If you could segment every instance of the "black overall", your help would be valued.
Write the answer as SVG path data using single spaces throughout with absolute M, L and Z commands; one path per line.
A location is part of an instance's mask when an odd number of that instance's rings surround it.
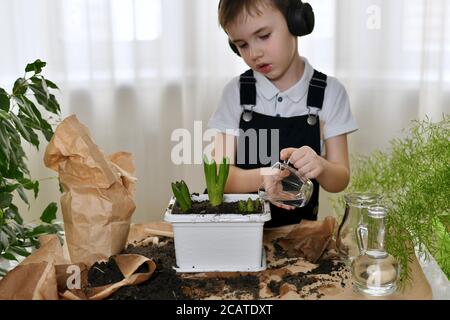
M 270 166 L 274 164 L 261 163 L 259 148 L 260 144 L 259 129 L 267 129 L 267 152 L 270 153 L 270 148 L 271 144 L 270 137 L 270 130 L 275 129 L 279 129 L 279 150 L 276 150 L 277 154 L 275 158 L 279 161 L 279 154 L 282 149 L 291 147 L 298 148 L 304 146 L 310 146 L 316 153 L 320 155 L 320 122 L 317 113 L 314 114 L 317 120 L 314 125 L 310 125 L 307 120 L 309 115 L 290 117 L 289 118 L 268 116 L 255 112 L 251 111 L 252 115 L 251 120 L 247 122 L 243 119 L 244 112 L 249 111 L 244 107 L 247 105 L 256 106 L 256 80 L 251 69 L 240 76 L 240 101 L 245 110 L 241 113 L 239 128 L 244 132 L 250 129 L 255 129 L 257 138 L 257 146 L 253 146 L 252 150 L 257 150 L 257 163 L 251 163 L 249 160 L 249 145 L 250 141 L 243 136 L 241 131 L 238 140 L 238 150 L 245 150 L 245 155 L 240 162 L 236 161 L 236 166 L 243 169 L 252 169 Z M 319 183 L 313 178 L 314 190 L 312 196 L 309 202 L 305 207 L 288 210 L 283 209 L 270 204 L 271 208 L 271 220 L 265 223 L 265 227 L 269 228 L 298 223 L 303 219 L 312 220 L 317 220 L 319 191 Z M 314 74 L 310 82 L 308 93 L 307 106 L 322 109 L 327 76 L 315 70 Z M 272 158 L 273 155 L 266 155 Z

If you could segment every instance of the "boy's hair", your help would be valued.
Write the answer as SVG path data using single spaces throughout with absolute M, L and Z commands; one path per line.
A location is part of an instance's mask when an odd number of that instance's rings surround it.
M 269 5 L 277 9 L 285 16 L 286 15 L 290 0 L 221 0 L 219 3 L 219 22 L 221 26 L 225 31 L 231 22 L 232 24 L 239 14 L 244 11 L 251 15 L 261 13 L 259 9 L 263 5 Z

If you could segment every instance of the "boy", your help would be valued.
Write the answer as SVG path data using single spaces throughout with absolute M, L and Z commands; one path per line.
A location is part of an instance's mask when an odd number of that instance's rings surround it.
M 219 5 L 219 23 L 228 35 L 231 48 L 240 56 L 251 69 L 228 83 L 225 88 L 218 108 L 209 121 L 209 127 L 219 131 L 215 139 L 215 159 L 220 162 L 224 155 L 232 160 L 225 193 L 247 193 L 256 192 L 260 186 L 271 179 L 260 168 L 272 165 L 260 153 L 266 146 L 274 154 L 282 160 L 288 161 L 304 176 L 312 180 L 314 185 L 314 192 L 307 206 L 299 208 L 271 204 L 272 219 L 264 227 L 275 227 L 298 223 L 303 219 L 317 220 L 319 185 L 329 192 L 339 192 L 345 189 L 349 181 L 349 167 L 347 141 L 347 134 L 358 129 L 351 113 L 347 93 L 338 80 L 314 70 L 307 60 L 299 55 L 297 37 L 313 32 L 314 16 L 311 6 L 298 0 L 222 0 Z M 258 142 L 250 144 L 248 132 L 256 133 Z M 265 132 L 277 131 L 275 137 L 270 133 L 263 137 Z

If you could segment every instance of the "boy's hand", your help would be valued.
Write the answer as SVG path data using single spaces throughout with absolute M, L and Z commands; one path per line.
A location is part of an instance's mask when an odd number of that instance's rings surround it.
M 300 148 L 288 148 L 281 150 L 280 155 L 280 159 L 286 161 L 289 159 L 291 164 L 299 171 L 300 175 L 308 179 L 314 179 L 318 177 L 324 170 L 324 159 L 318 155 L 313 149 L 308 146 L 304 146 Z
M 278 169 L 268 168 L 264 168 L 261 172 L 263 179 L 263 187 L 265 191 L 266 196 L 271 203 L 276 206 L 287 210 L 291 210 L 295 209 L 295 207 L 283 204 L 275 200 L 282 198 L 287 198 L 290 194 L 286 194 L 283 190 L 282 181 L 285 177 L 289 176 L 289 172 L 286 170 L 282 171 Z

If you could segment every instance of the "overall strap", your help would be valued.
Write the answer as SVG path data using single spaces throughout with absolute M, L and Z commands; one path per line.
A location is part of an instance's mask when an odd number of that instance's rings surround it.
M 307 107 L 313 107 L 321 109 L 323 105 L 324 97 L 325 90 L 327 86 L 327 75 L 324 74 L 314 69 L 314 74 L 310 81 L 307 100 Z
M 323 105 L 324 97 L 325 90 L 327 86 L 327 75 L 324 74 L 314 69 L 314 74 L 310 81 L 307 100 L 307 107 L 313 107 L 321 109 Z M 256 105 L 256 80 L 254 77 L 253 71 L 254 70 L 250 69 L 240 75 L 239 84 L 240 82 L 240 105 Z
M 240 75 L 239 84 L 240 82 L 240 102 L 241 106 L 248 105 L 250 105 L 255 106 L 256 104 L 256 80 L 254 77 L 253 71 L 254 70 L 250 69 Z

